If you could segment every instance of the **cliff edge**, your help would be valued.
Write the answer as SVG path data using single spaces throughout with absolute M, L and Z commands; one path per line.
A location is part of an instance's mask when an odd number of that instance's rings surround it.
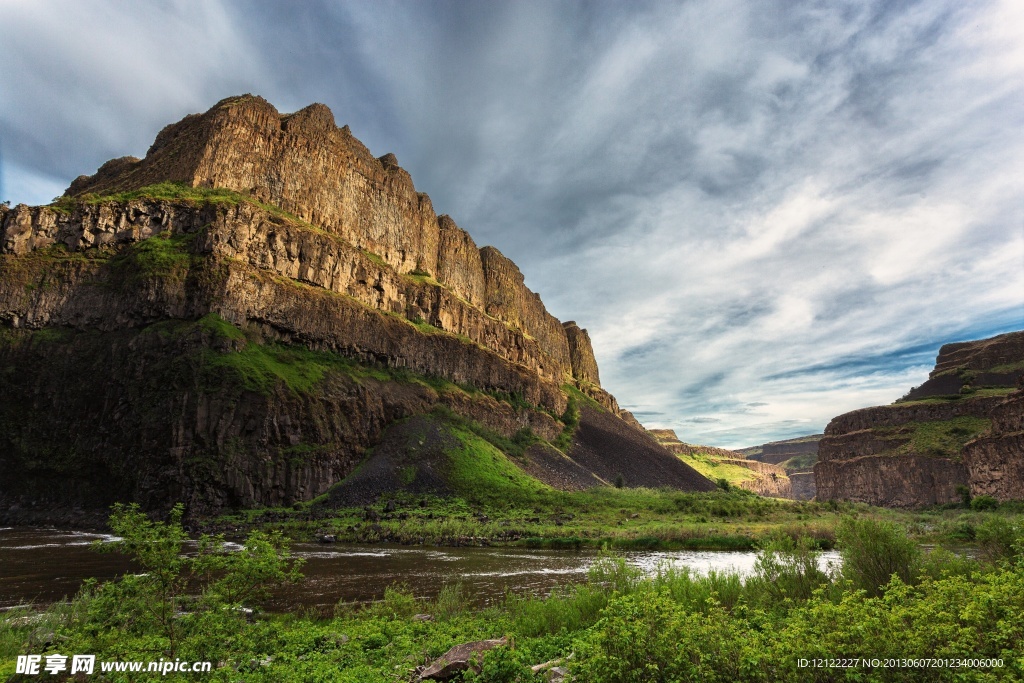
M 0 207 L 0 465 L 0 505 L 16 510 L 57 504 L 99 508 L 117 500 L 134 500 L 154 509 L 185 499 L 190 513 L 207 514 L 226 508 L 289 504 L 319 496 L 363 463 L 391 426 L 411 416 L 451 411 L 509 438 L 524 432 L 542 441 L 566 443 L 564 458 L 536 458 L 534 472 L 548 472 L 552 485 L 568 478 L 579 485 L 603 485 L 600 476 L 572 461 L 574 404 L 592 400 L 596 410 L 646 440 L 634 421 L 599 384 L 597 364 L 586 330 L 552 317 L 514 264 L 493 247 L 480 248 L 450 217 L 437 215 L 392 154 L 376 158 L 321 104 L 285 116 L 260 97 L 228 98 L 161 131 L 144 159 L 121 157 L 74 181 L 61 199 L 48 207 Z M 637 485 L 662 485 L 651 473 L 670 467 L 667 485 L 703 490 L 713 486 L 665 451 L 637 449 Z M 606 447 L 597 454 L 610 473 L 618 456 Z M 589 408 L 578 418 L 580 431 L 595 419 Z
M 814 467 L 818 500 L 843 499 L 895 507 L 918 507 L 959 501 L 964 486 L 974 495 L 990 495 L 1001 500 L 1024 499 L 1024 442 L 1021 435 L 1024 424 L 1024 389 L 1019 388 L 1024 380 L 1024 332 L 1013 332 L 984 340 L 942 345 L 935 366 L 928 380 L 892 405 L 861 409 L 833 418 L 819 444 L 818 461 Z

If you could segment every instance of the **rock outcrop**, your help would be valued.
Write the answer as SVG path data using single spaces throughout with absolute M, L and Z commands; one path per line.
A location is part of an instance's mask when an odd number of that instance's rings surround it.
M 561 434 L 569 384 L 594 399 L 608 418 L 639 434 L 635 419 L 599 386 L 597 365 L 586 331 L 552 317 L 514 264 L 491 246 L 482 249 L 448 216 L 438 216 L 391 154 L 376 158 L 321 104 L 284 116 L 259 97 L 231 98 L 162 130 L 145 159 L 119 158 L 74 181 L 63 199 L 48 207 L 0 206 L 0 426 L 0 504 L 105 506 L 114 500 L 135 500 L 156 509 L 184 499 L 193 514 L 211 514 L 223 508 L 282 505 L 313 498 L 350 473 L 395 421 L 443 407 L 509 437 L 526 427 L 549 442 Z M 555 472 L 577 487 L 602 484 L 601 476 L 573 461 Z M 532 461 L 540 472 L 564 464 L 549 453 Z M 679 464 L 662 450 L 662 461 Z
M 749 459 L 777 465 L 784 470 L 791 483 L 791 498 L 798 500 L 812 500 L 816 495 L 816 491 L 813 467 L 817 460 L 819 442 L 822 435 L 816 434 L 775 442 L 771 442 L 758 446 L 742 449 L 739 452 Z
M 1024 498 L 1024 471 L 1021 432 L 1024 421 L 1024 400 L 1018 387 L 1024 375 L 1024 332 L 1014 332 L 985 340 L 943 345 L 929 380 L 892 405 L 862 409 L 836 417 L 829 424 L 819 446 L 818 461 L 814 469 L 819 500 L 842 499 L 896 507 L 916 507 L 960 501 L 962 487 L 967 487 L 972 495 L 991 495 L 1002 500 Z

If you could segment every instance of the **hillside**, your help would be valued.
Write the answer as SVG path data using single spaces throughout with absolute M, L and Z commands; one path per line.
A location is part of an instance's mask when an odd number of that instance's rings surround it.
M 650 433 L 663 447 L 675 454 L 685 463 L 712 481 L 725 481 L 731 486 L 736 486 L 766 496 L 781 498 L 794 498 L 791 482 L 784 469 L 775 465 L 745 458 L 740 452 L 708 446 L 688 444 L 679 440 L 673 429 L 651 429 Z
M 1018 388 L 1024 378 L 1024 332 L 1014 332 L 984 340 L 943 345 L 928 381 L 892 405 L 861 409 L 834 418 L 827 427 L 819 449 L 819 459 L 814 468 L 819 499 L 842 499 L 896 507 L 915 507 L 960 501 L 964 488 L 972 495 L 989 495 L 1001 500 L 1024 499 L 1024 442 L 1021 437 L 1024 414 L 1024 390 Z
M 519 467 L 557 486 L 602 486 L 618 470 L 631 471 L 628 484 L 710 490 L 713 485 L 653 443 L 601 384 L 587 330 L 552 317 L 514 264 L 493 247 L 480 248 L 450 217 L 437 215 L 392 154 L 376 158 L 321 104 L 284 116 L 262 98 L 245 96 L 223 101 L 162 130 L 144 159 L 119 158 L 74 181 L 65 196 L 48 207 L 0 207 L 0 465 L 0 506 L 9 521 L 54 510 L 102 509 L 115 500 L 133 500 L 157 510 L 183 499 L 194 516 L 231 508 L 284 505 L 314 499 L 355 471 L 394 424 L 420 414 L 444 427 L 439 407 L 505 438 L 540 444 Z M 594 433 L 618 433 L 617 439 L 592 438 Z

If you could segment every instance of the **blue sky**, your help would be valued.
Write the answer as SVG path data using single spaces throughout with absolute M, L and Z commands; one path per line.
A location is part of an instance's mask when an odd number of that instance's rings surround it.
M 492 244 L 514 259 L 553 313 L 590 329 L 605 386 L 649 427 L 673 427 L 684 441 L 734 447 L 820 431 L 831 417 L 851 409 L 890 402 L 924 380 L 940 344 L 1024 328 L 1024 2 L 883 1 L 501 2 L 67 2 L 6 0 L 0 7 L 6 45 L 0 54 L 0 199 L 43 204 L 111 157 L 143 154 L 161 127 L 230 95 L 256 92 L 285 112 L 323 101 L 377 156 L 392 151 L 440 213 L 448 213 L 481 244 Z

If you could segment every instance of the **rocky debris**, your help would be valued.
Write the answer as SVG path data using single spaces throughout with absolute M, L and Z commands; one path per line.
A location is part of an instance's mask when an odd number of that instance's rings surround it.
M 547 444 L 537 443 L 528 448 L 521 458 L 515 459 L 516 464 L 528 474 L 548 485 L 561 490 L 576 491 L 610 484 L 599 477 L 557 449 Z
M 497 647 L 507 645 L 508 637 L 498 639 L 475 641 L 458 645 L 452 648 L 421 670 L 417 676 L 417 681 L 432 680 L 448 680 L 472 667 L 471 661 L 482 656 L 486 652 Z
M 618 477 L 629 487 L 669 487 L 700 491 L 715 490 L 715 485 L 667 451 L 646 433 L 635 429 L 609 412 L 599 410 L 589 405 L 581 405 L 580 410 L 580 422 L 573 444 L 568 454 L 571 459 L 605 481 L 615 483 Z
M 893 405 L 861 409 L 836 417 L 829 423 L 819 445 L 818 461 L 814 468 L 818 500 L 842 499 L 894 507 L 916 507 L 957 502 L 965 485 L 972 495 L 989 495 L 1004 500 L 1024 498 L 1024 468 L 1021 464 L 1024 424 L 1024 401 L 1021 390 L 1009 393 L 1024 374 L 1024 332 L 1014 332 L 985 340 L 944 345 L 939 352 L 936 368 L 927 382 Z M 956 391 L 948 396 L 948 378 L 954 378 Z M 930 439 L 914 439 L 919 430 L 932 435 Z M 973 383 L 984 377 L 984 387 Z

